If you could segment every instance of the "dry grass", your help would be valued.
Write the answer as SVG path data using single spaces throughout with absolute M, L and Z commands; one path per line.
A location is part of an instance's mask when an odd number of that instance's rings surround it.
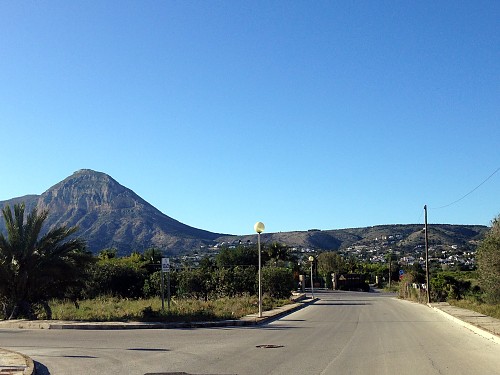
M 173 322 L 184 321 L 188 322 L 195 321 L 206 321 L 232 319 L 238 319 L 244 316 L 258 311 L 258 301 L 256 296 L 241 296 L 243 297 L 226 298 L 210 301 L 205 301 L 193 299 L 172 299 L 169 310 L 166 300 L 162 311 L 161 300 L 157 298 L 132 300 L 133 299 L 121 299 L 113 297 L 101 297 L 96 299 L 80 301 L 78 309 L 71 301 L 52 301 L 50 305 L 52 310 L 52 319 L 59 320 L 98 321 L 152 321 Z M 264 310 L 271 309 L 291 302 L 288 300 L 273 300 L 264 296 L 263 303 Z
M 495 318 L 500 319 L 500 304 L 488 304 L 475 301 L 476 300 L 466 298 L 461 300 L 447 300 L 452 305 L 474 311 Z

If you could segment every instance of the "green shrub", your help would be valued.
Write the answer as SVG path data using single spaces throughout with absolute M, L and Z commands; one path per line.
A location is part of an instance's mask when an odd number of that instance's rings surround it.
M 492 227 L 478 248 L 476 258 L 478 266 L 478 270 L 480 286 L 484 293 L 484 297 L 489 303 L 494 304 L 500 303 L 500 215 L 492 221 Z
M 274 298 L 289 298 L 291 295 L 295 285 L 295 283 L 292 270 L 286 268 L 268 267 L 264 267 L 262 270 L 262 283 L 263 291 L 269 295 Z
M 235 295 L 252 294 L 257 294 L 257 289 L 258 289 L 256 276 L 257 274 L 257 266 L 252 266 L 244 267 L 238 266 L 233 269 L 234 278 L 233 276 L 234 286 L 234 291 Z
M 441 272 L 435 276 L 430 279 L 430 286 L 431 300 L 436 302 L 441 301 L 445 301 L 448 299 L 454 299 L 458 300 L 463 298 L 471 289 L 471 282 L 467 280 L 460 280 L 458 273 L 448 272 Z
M 195 270 L 187 270 L 180 272 L 179 276 L 178 285 L 178 295 L 183 298 L 194 298 L 198 299 L 202 298 L 206 301 L 214 289 L 213 277 L 212 273 L 205 272 L 199 268 Z
M 421 303 L 427 303 L 427 297 L 426 290 L 422 288 L 414 288 L 413 285 L 416 284 L 420 285 L 421 283 L 418 282 L 418 278 L 412 273 L 408 273 L 403 276 L 399 283 L 399 287 L 398 294 L 399 298 L 406 299 L 414 301 Z
M 146 270 L 138 265 L 129 264 L 121 260 L 122 258 L 115 259 L 113 258 L 100 261 L 91 267 L 89 276 L 84 295 L 87 298 L 93 298 L 102 295 L 109 295 L 118 296 L 126 298 L 139 298 L 143 296 L 143 287 L 147 275 Z
M 143 295 L 145 298 L 156 297 L 161 296 L 161 271 L 156 271 L 148 276 L 144 282 L 143 291 Z M 178 277 L 179 273 L 175 271 L 171 271 L 169 275 L 170 281 L 170 292 L 172 296 L 177 295 Z M 168 277 L 167 273 L 164 273 L 164 295 L 167 296 L 167 277 Z

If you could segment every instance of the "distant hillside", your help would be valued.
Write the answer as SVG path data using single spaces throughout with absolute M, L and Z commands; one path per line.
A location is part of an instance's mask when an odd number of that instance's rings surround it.
M 188 226 L 164 214 L 129 189 L 121 185 L 105 173 L 84 169 L 77 172 L 53 186 L 41 195 L 29 195 L 0 202 L 0 207 L 25 202 L 28 211 L 35 207 L 42 209 L 49 209 L 49 213 L 44 230 L 60 225 L 79 226 L 78 234 L 86 240 L 91 251 L 96 253 L 105 248 L 117 248 L 120 255 L 129 254 L 133 251 L 142 251 L 150 247 L 155 247 L 172 255 L 176 255 L 223 243 L 232 244 L 249 241 L 254 242 L 256 238 L 255 234 L 243 236 L 223 235 Z M 263 233 L 262 238 L 263 242 L 279 242 L 293 247 L 320 250 L 332 250 L 343 249 L 353 246 L 377 243 L 394 245 L 411 248 L 423 244 L 423 224 L 410 224 L 408 225 L 383 225 L 370 227 L 330 230 L 317 230 L 271 233 Z M 430 244 L 462 245 L 480 240 L 488 228 L 484 226 L 435 224 L 430 226 L 429 236 Z M 5 233 L 5 226 L 2 218 L 0 224 L 0 231 Z
M 403 248 L 412 248 L 424 244 L 424 237 L 423 224 L 400 224 L 396 225 L 383 225 L 368 227 L 331 230 L 316 230 L 289 232 L 269 233 L 262 233 L 262 243 L 268 243 L 277 242 L 286 244 L 293 247 L 320 250 L 342 250 L 352 246 L 371 245 L 375 243 L 390 244 Z M 488 229 L 486 226 L 474 225 L 431 224 L 429 228 L 429 245 L 457 245 L 474 244 L 482 238 Z M 256 234 L 244 236 L 221 236 L 216 240 L 222 243 L 255 242 Z
M 78 235 L 86 239 L 90 250 L 96 252 L 106 248 L 117 248 L 120 254 L 127 254 L 135 250 L 141 251 L 152 246 L 165 250 L 173 254 L 211 244 L 220 235 L 188 226 L 165 215 L 140 197 L 131 190 L 121 185 L 112 178 L 106 174 L 86 169 L 77 172 L 55 185 L 39 196 L 31 195 L 0 202 L 1 207 L 17 203 L 24 202 L 29 210 L 36 206 L 41 209 L 49 209 L 49 214 L 45 226 L 45 230 L 55 226 L 66 225 L 79 227 Z M 0 231 L 5 232 L 4 222 L 0 219 Z

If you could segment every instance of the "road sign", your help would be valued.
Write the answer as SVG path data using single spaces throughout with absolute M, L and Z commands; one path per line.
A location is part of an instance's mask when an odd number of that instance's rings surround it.
M 170 265 L 169 258 L 162 258 L 162 272 L 170 272 Z
M 404 270 L 400 269 L 402 270 L 399 270 L 399 274 L 400 276 L 404 275 Z

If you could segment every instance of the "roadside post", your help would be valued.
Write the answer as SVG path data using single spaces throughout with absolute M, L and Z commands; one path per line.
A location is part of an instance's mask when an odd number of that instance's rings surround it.
M 308 259 L 311 264 L 311 291 L 312 297 L 314 300 L 314 287 L 313 272 L 313 268 L 314 258 L 311 254 Z
M 162 258 L 162 264 L 161 262 L 162 267 L 161 278 L 161 286 L 162 306 L 162 310 L 164 310 L 164 273 L 167 273 L 167 301 L 169 311 L 170 309 L 170 263 L 169 258 Z
M 305 275 L 301 274 L 300 276 L 299 274 L 300 291 L 300 292 L 305 293 L 305 287 L 306 279 Z

